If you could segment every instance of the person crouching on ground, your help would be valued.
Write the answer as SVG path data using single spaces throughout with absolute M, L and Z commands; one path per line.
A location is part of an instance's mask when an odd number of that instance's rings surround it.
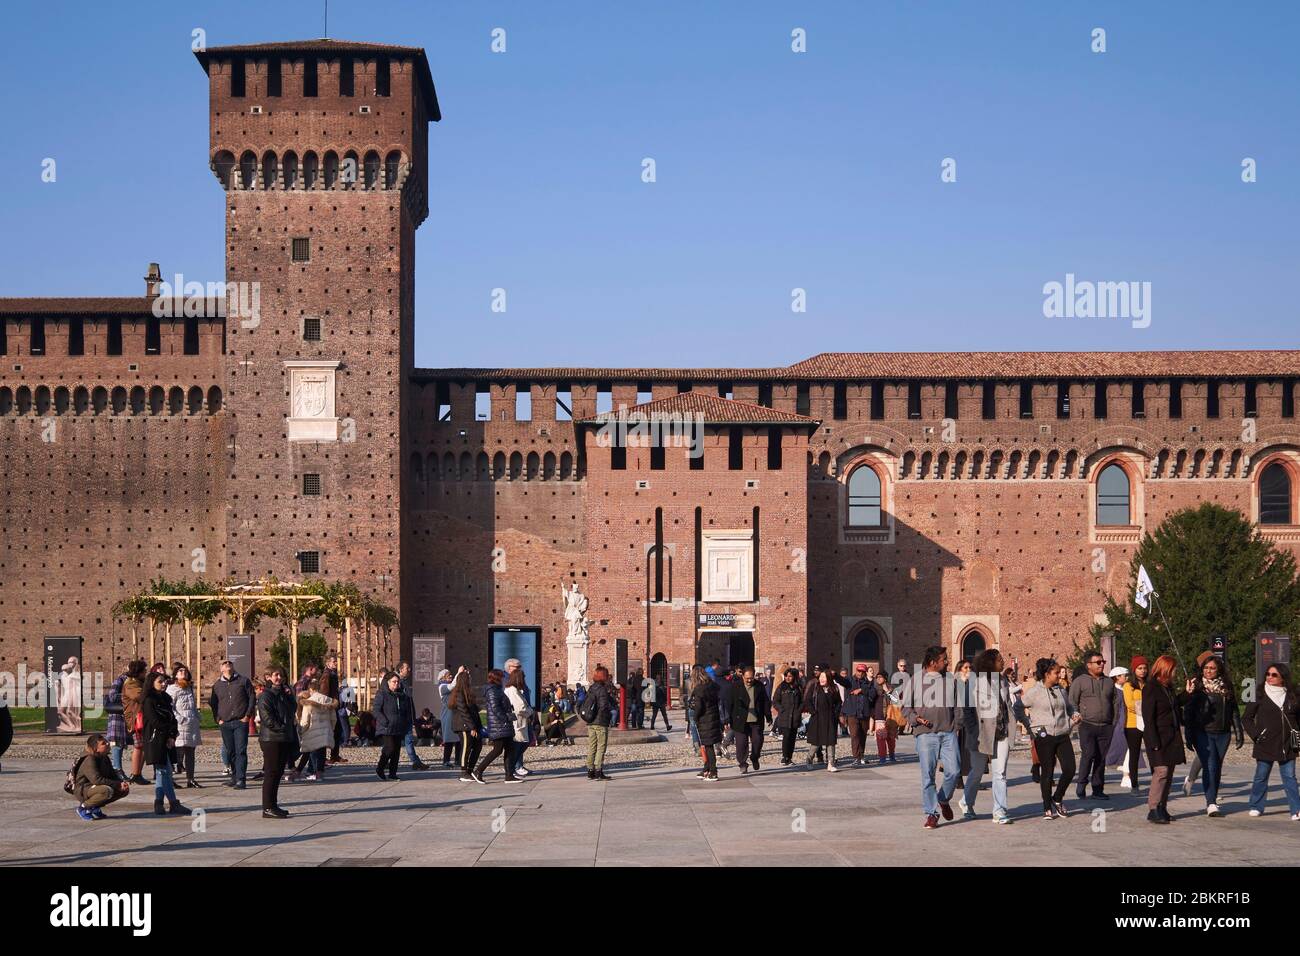
M 86 821 L 104 819 L 103 807 L 129 795 L 129 783 L 121 779 L 112 762 L 109 743 L 103 735 L 93 734 L 88 737 L 85 752 L 74 766 L 73 794 L 79 801 L 77 812 L 79 817 Z

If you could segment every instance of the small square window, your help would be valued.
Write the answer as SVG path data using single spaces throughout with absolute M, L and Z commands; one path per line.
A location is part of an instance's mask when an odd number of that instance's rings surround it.
M 320 552 L 316 551 L 305 551 L 297 553 L 300 567 L 300 573 L 307 574 L 320 572 Z
M 305 317 L 303 321 L 303 340 L 316 342 L 321 341 L 322 335 L 322 320 L 318 317 Z
M 310 237 L 296 237 L 292 239 L 292 261 L 297 262 L 310 262 Z
M 321 478 L 320 474 L 304 474 L 303 479 L 302 494 L 306 496 L 319 496 L 321 493 Z

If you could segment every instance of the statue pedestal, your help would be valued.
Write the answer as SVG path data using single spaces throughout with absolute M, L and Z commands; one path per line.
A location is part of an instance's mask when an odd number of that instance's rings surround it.
M 589 642 L 578 643 L 572 642 L 567 645 L 568 655 L 567 682 L 568 688 L 573 688 L 579 682 L 589 686 L 591 680 L 588 670 L 588 658 Z

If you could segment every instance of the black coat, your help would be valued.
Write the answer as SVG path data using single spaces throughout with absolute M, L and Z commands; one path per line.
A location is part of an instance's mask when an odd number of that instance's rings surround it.
M 1263 688 L 1259 688 L 1257 700 L 1247 705 L 1241 721 L 1253 740 L 1252 755 L 1256 760 L 1279 763 L 1295 759 L 1298 753 L 1290 747 L 1290 728 L 1300 729 L 1300 698 L 1295 690 L 1288 688 L 1282 708 L 1277 707 Z
M 413 707 L 411 698 L 400 688 L 395 693 L 385 686 L 378 691 L 373 703 L 372 712 L 376 721 L 376 735 L 381 736 L 389 736 L 404 737 L 413 727 Z
M 742 731 L 750 725 L 748 714 L 749 706 L 748 691 L 742 679 L 731 684 L 729 713 L 733 730 Z M 756 679 L 752 685 L 755 690 L 755 708 L 757 715 L 757 725 L 761 728 L 765 728 L 769 719 L 770 703 L 765 687 Z
M 709 679 L 700 682 L 693 692 L 690 702 L 691 711 L 695 719 L 697 735 L 702 746 L 710 746 L 720 743 L 722 739 L 722 723 L 719 706 L 719 686 Z
M 483 728 L 478 703 L 469 692 L 459 696 L 451 707 L 451 731 L 456 734 L 474 732 L 482 733 Z
M 775 727 L 782 730 L 797 730 L 802 723 L 803 694 L 796 681 L 787 683 L 783 680 L 774 690 L 772 700 L 772 706 L 777 712 L 774 722 Z
M 836 746 L 838 736 L 838 723 L 842 705 L 839 685 L 833 681 L 823 688 L 820 684 L 811 684 L 805 705 L 811 716 L 807 730 L 807 741 L 813 747 Z
M 289 689 L 283 686 L 268 685 L 257 700 L 257 709 L 259 721 L 259 740 L 264 743 L 292 743 L 296 738 L 295 724 L 296 716 L 296 699 Z
M 1181 692 L 1176 695 L 1172 689 L 1150 679 L 1143 690 L 1142 705 L 1142 714 L 1145 727 L 1143 734 L 1148 754 L 1148 759 L 1152 767 L 1162 766 L 1173 767 L 1186 762 L 1186 753 L 1184 748 L 1181 715 L 1186 703 L 1187 695 Z
M 1208 694 L 1198 677 L 1195 689 L 1187 703 L 1184 714 L 1184 721 L 1189 741 L 1198 730 L 1210 733 L 1234 733 L 1239 746 L 1243 738 L 1243 730 L 1234 695 L 1230 686 L 1225 686 L 1226 694 Z
M 175 716 L 172 696 L 164 692 L 149 690 L 145 694 L 141 704 L 141 712 L 143 716 L 143 737 L 145 761 L 152 766 L 169 765 L 169 741 L 175 740 L 179 730 Z

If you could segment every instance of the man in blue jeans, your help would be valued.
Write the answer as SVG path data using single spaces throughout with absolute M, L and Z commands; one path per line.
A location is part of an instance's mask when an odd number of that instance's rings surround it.
M 960 757 L 958 745 L 958 732 L 960 716 L 953 679 L 947 673 L 949 659 L 947 650 L 940 646 L 931 646 L 925 651 L 922 674 L 908 683 L 904 691 L 904 714 L 914 733 L 921 774 L 923 807 L 925 814 L 924 829 L 938 828 L 940 813 L 949 822 L 954 816 L 950 803 L 960 772 Z M 943 784 L 937 790 L 934 776 L 940 763 L 943 769 Z
M 411 700 L 411 714 L 415 714 L 414 705 L 411 667 L 408 661 L 400 661 L 397 672 L 400 680 L 401 693 Z M 414 727 L 405 734 L 403 744 L 407 755 L 411 763 L 412 770 L 417 771 L 427 770 L 428 766 L 419 757 L 415 749 L 415 742 Z
M 210 708 L 221 732 L 223 747 L 223 759 L 228 758 L 231 766 L 231 779 L 224 785 L 238 789 L 245 789 L 247 770 L 247 747 L 249 734 L 248 721 L 256 712 L 256 697 L 251 681 L 245 676 L 237 673 L 232 662 L 228 660 L 221 663 L 221 677 L 213 684 L 209 700 Z

